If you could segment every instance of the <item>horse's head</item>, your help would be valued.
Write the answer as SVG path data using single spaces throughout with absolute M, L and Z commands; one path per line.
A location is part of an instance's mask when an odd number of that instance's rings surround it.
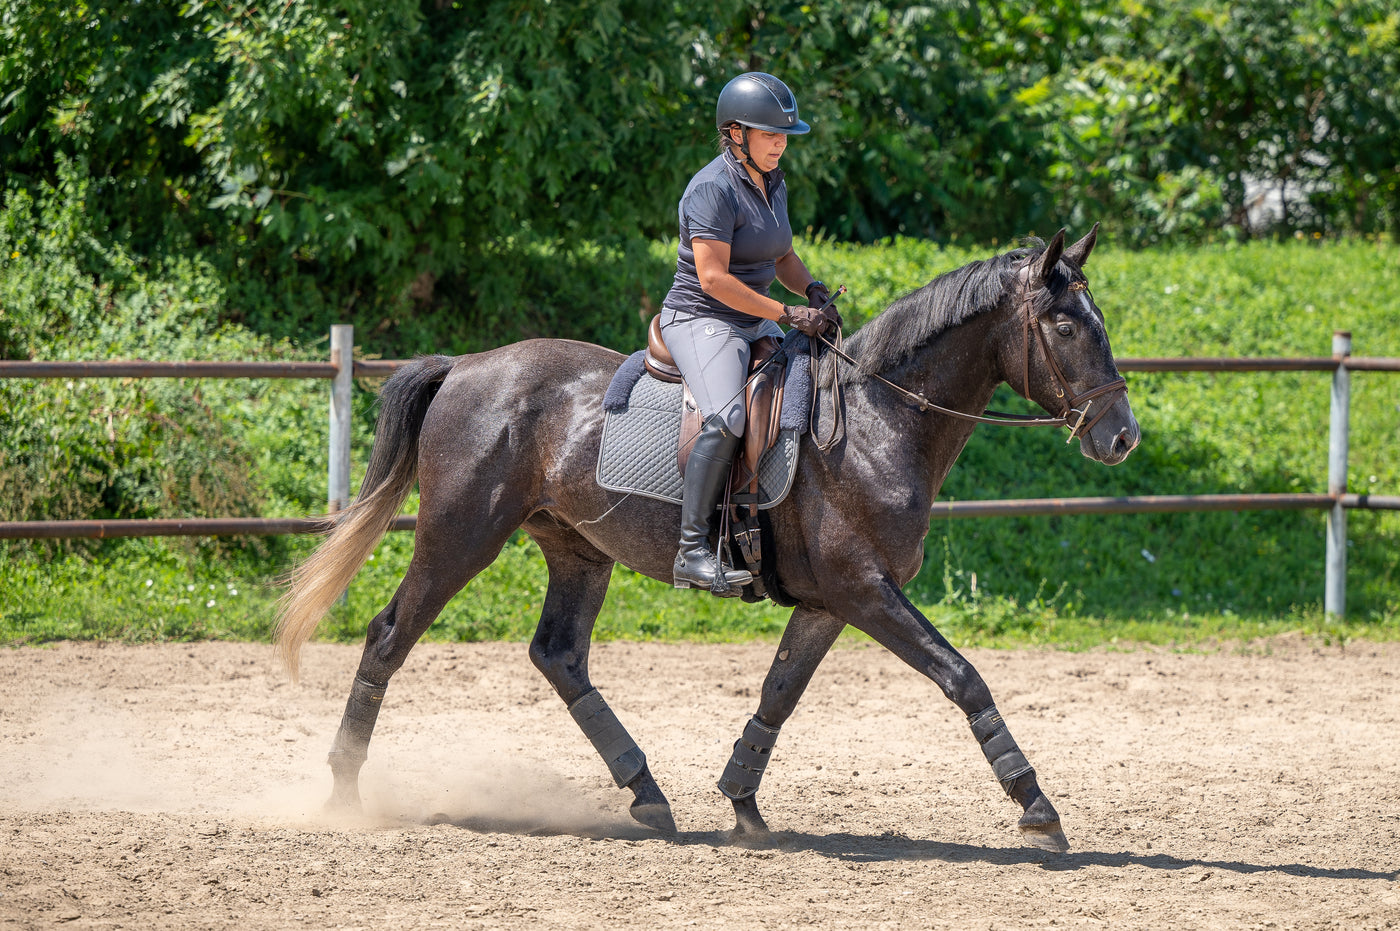
M 1014 294 L 1016 317 L 1010 328 L 1020 335 L 1008 334 L 1002 365 L 1008 384 L 1051 413 L 1066 418 L 1085 456 L 1112 465 L 1123 461 L 1140 441 L 1140 429 L 1130 407 L 1125 384 L 1116 367 L 1105 328 L 1103 314 L 1095 304 L 1083 270 L 1094 247 L 1098 224 L 1082 239 L 1066 248 L 1063 228 L 1043 250 L 1031 253 L 1017 266 Z

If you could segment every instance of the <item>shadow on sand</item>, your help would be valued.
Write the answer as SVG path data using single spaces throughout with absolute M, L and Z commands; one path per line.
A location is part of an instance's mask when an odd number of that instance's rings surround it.
M 948 863 L 1029 864 L 1056 871 L 1071 871 L 1088 867 L 1122 868 L 1136 865 L 1163 872 L 1196 868 L 1244 874 L 1276 873 L 1299 878 L 1400 881 L 1400 870 L 1374 870 L 1359 868 L 1327 868 L 1298 863 L 1250 863 L 1238 861 L 1184 858 L 1165 854 L 1142 854 L 1130 852 L 1085 851 L 1056 854 L 1022 846 L 1002 848 L 907 838 L 898 834 L 864 835 L 845 833 L 821 834 L 775 831 L 766 840 L 735 843 L 728 831 L 681 832 L 670 840 L 678 844 L 794 853 L 807 852 L 847 862 L 940 861 Z M 667 839 L 654 831 L 622 819 L 601 815 L 590 823 L 544 824 L 529 818 L 475 816 L 455 819 L 440 815 L 427 820 L 427 824 L 448 824 L 476 833 L 505 833 L 526 836 L 576 836 L 585 838 L 637 841 Z

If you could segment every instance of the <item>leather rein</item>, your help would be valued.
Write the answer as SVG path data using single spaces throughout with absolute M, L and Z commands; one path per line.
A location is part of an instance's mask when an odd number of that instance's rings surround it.
M 844 361 L 884 384 L 917 406 L 923 413 L 931 410 L 964 421 L 1002 426 L 1029 427 L 1035 426 L 1070 427 L 1069 443 L 1096 425 L 1108 412 L 1112 405 L 1104 405 L 1086 424 L 1086 419 L 1095 399 L 1119 391 L 1127 393 L 1126 380 L 1121 377 L 1072 397 L 1065 397 L 1069 382 L 1051 351 L 1040 322 L 1040 315 L 1032 313 L 1034 291 L 1029 285 L 1030 268 L 1026 267 L 1017 275 L 1022 282 L 1019 312 L 1023 322 L 1023 395 L 1029 397 L 1030 335 L 1032 325 L 1051 374 L 1056 396 L 1062 402 L 1062 411 L 1058 417 L 1043 417 L 988 409 L 981 415 L 971 414 L 944 407 L 875 373 L 863 370 L 859 362 L 841 350 L 842 334 L 838 328 L 834 343 L 821 334 L 816 338 Z M 812 432 L 818 448 L 825 451 L 835 444 L 844 428 L 838 378 L 833 373 L 833 426 L 830 436 L 822 441 L 815 430 L 817 382 L 814 371 L 813 376 Z M 1087 281 L 1079 280 L 1069 284 L 1069 292 L 1088 291 Z M 814 370 L 817 359 L 814 353 L 810 358 Z M 846 292 L 843 285 L 838 294 Z

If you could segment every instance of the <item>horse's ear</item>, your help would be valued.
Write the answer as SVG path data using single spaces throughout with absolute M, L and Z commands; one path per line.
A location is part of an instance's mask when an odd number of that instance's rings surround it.
M 1042 287 L 1047 285 L 1055 267 L 1064 252 L 1065 229 L 1061 228 L 1052 239 L 1036 264 L 1032 273 L 1037 284 Z
M 1092 229 L 1085 237 L 1065 249 L 1063 257 L 1069 262 L 1082 270 L 1087 263 L 1090 254 L 1095 246 L 1099 224 L 1095 223 Z

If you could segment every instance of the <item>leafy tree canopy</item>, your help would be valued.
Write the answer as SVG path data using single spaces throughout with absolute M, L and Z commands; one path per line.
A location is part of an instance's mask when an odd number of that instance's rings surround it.
M 688 176 L 714 152 L 713 101 L 724 80 L 745 69 L 769 70 L 791 83 L 815 131 L 788 150 L 795 224 L 840 239 L 871 240 L 892 235 L 987 241 L 1110 217 L 1121 242 L 1211 234 L 1225 226 L 1250 233 L 1262 185 L 1281 189 L 1287 224 L 1320 231 L 1395 232 L 1400 222 L 1400 15 L 1387 0 L 1050 0 L 1032 8 L 949 0 L 929 4 L 622 0 L 375 0 L 41 2 L 0 0 L 0 149 L 7 192 L 59 190 L 65 164 L 77 166 L 94 237 L 151 257 L 198 250 L 240 288 L 229 314 L 289 333 L 315 316 L 402 305 L 458 313 L 485 306 L 519 308 L 529 295 L 557 290 L 603 251 L 618 268 L 636 264 L 636 243 L 675 233 L 675 201 Z M 657 271 L 636 272 L 635 290 L 655 292 Z

